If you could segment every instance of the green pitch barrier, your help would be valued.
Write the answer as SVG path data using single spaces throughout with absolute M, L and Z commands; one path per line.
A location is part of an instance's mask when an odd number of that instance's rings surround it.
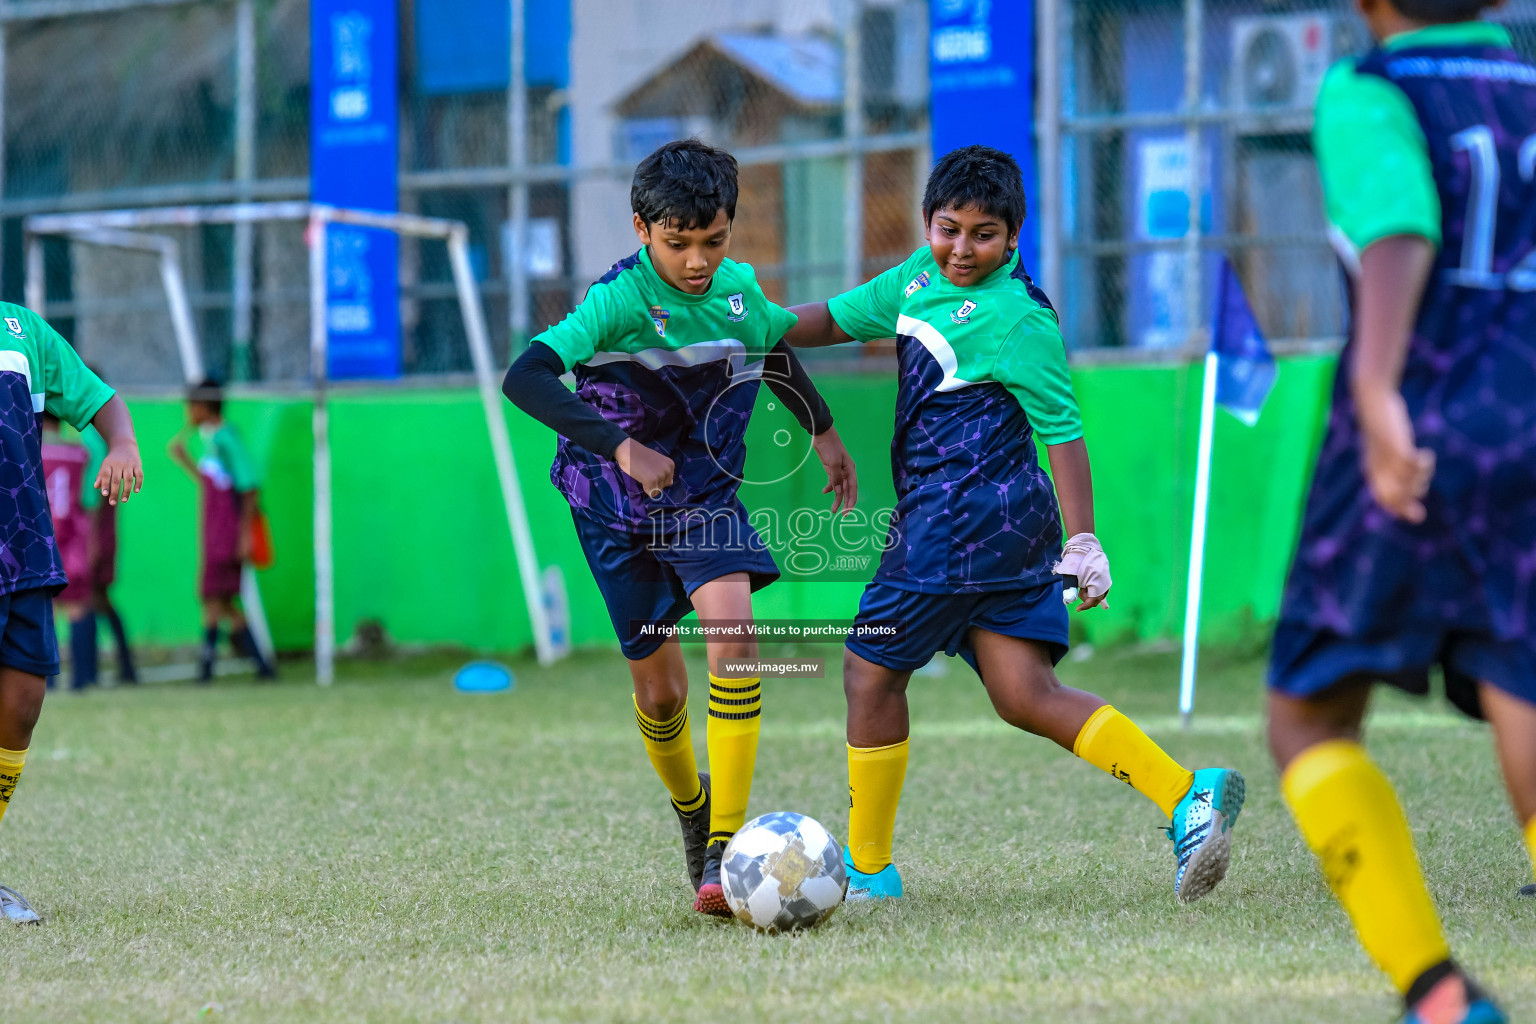
M 529 645 L 531 637 L 482 414 L 473 389 L 367 389 L 335 391 L 332 400 L 337 636 L 344 641 L 363 619 L 379 618 L 395 641 L 504 651 Z M 1079 637 L 1098 643 L 1176 638 L 1182 626 L 1202 366 L 1086 366 L 1073 371 L 1094 469 L 1098 526 L 1116 577 L 1111 609 L 1074 616 Z M 864 581 L 872 574 L 894 494 L 888 453 L 896 384 L 885 376 L 821 375 L 818 380 L 860 470 L 860 518 L 831 524 L 823 474 L 792 418 L 764 388 L 752 427 L 742 500 L 756 515 L 786 575 L 755 600 L 761 619 L 851 619 Z M 1333 375 L 1332 358 L 1282 359 L 1277 386 L 1256 428 L 1217 414 L 1203 636 L 1215 642 L 1251 639 L 1276 613 Z M 121 553 L 116 597 L 137 643 L 184 644 L 198 639 L 196 486 L 163 453 L 184 416 L 179 400 L 129 396 L 146 463 L 146 490 L 121 512 Z M 231 401 L 225 407 L 262 467 L 263 503 L 272 525 L 278 561 L 260 577 L 273 636 L 280 649 L 307 649 L 312 643 L 314 609 L 310 403 L 302 397 L 265 396 Z M 613 644 L 611 627 L 574 536 L 566 503 L 547 481 L 555 435 L 508 405 L 505 409 L 541 562 L 564 570 L 575 644 Z

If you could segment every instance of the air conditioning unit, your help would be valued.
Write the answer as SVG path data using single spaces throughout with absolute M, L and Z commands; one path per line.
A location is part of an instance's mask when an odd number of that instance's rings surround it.
M 1241 17 L 1232 21 L 1232 102 L 1237 108 L 1262 113 L 1267 110 L 1299 110 L 1313 107 L 1325 72 L 1336 60 L 1358 49 L 1364 38 L 1355 19 L 1326 13 L 1309 13 Z M 1269 118 L 1268 123 L 1255 122 L 1250 130 L 1239 124 L 1239 131 L 1277 132 L 1288 129 Z M 1293 119 L 1304 129 L 1305 115 Z

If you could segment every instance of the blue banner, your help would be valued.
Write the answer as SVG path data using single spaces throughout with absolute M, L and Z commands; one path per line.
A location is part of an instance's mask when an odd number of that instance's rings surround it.
M 398 33 L 396 0 L 311 0 L 311 199 L 317 203 L 390 212 L 398 210 L 397 164 L 398 160 Z M 327 314 L 330 376 L 337 379 L 399 377 L 401 370 L 397 236 L 391 232 L 332 224 L 327 233 Z
M 964 145 L 983 144 L 1012 153 L 1023 170 L 1027 199 L 1032 211 L 1037 199 L 1034 132 L 1034 0 L 931 0 L 930 53 L 932 147 L 935 158 Z M 1037 271 L 1039 245 L 1037 223 L 1031 214 L 1020 233 L 1020 253 L 1026 268 Z
M 506 90 L 510 75 L 510 6 L 507 0 L 419 0 L 414 6 L 415 61 L 419 91 L 427 96 Z M 569 81 L 570 0 L 539 0 L 525 4 L 525 81 L 531 86 L 568 87 Z
M 1218 357 L 1216 402 L 1250 427 L 1256 423 L 1277 376 L 1277 366 L 1249 304 L 1241 282 L 1229 261 L 1223 257 L 1217 287 L 1217 302 L 1212 335 L 1212 350 Z

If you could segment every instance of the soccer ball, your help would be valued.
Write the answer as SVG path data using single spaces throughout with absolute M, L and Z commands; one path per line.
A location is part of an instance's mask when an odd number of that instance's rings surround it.
M 737 918 L 765 933 L 810 928 L 826 919 L 843 900 L 848 886 L 840 845 L 823 826 L 808 816 L 790 812 L 772 812 L 753 819 L 734 835 L 723 853 L 721 875 L 724 897 Z

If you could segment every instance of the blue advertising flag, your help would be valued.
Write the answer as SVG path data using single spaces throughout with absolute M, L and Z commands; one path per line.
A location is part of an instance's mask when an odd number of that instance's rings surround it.
M 931 144 L 934 158 L 969 144 L 985 144 L 1011 153 L 1022 168 L 1028 205 L 1032 212 L 1037 201 L 1034 122 L 1035 0 L 934 0 L 930 5 L 930 104 Z M 1033 272 L 1038 259 L 1038 221 L 1031 215 L 1022 227 L 1019 244 L 1023 264 Z
M 1218 358 L 1216 402 L 1250 427 L 1256 423 L 1277 376 L 1277 367 L 1250 307 L 1240 280 L 1230 262 L 1223 257 L 1217 289 L 1217 300 L 1212 335 L 1212 351 Z
M 388 212 L 398 210 L 397 178 L 398 152 L 397 12 L 395 0 L 311 0 L 311 198 L 318 203 Z M 401 374 L 401 346 L 398 280 L 398 237 L 391 231 L 335 224 L 326 229 L 328 372 L 332 378 L 393 378 Z

